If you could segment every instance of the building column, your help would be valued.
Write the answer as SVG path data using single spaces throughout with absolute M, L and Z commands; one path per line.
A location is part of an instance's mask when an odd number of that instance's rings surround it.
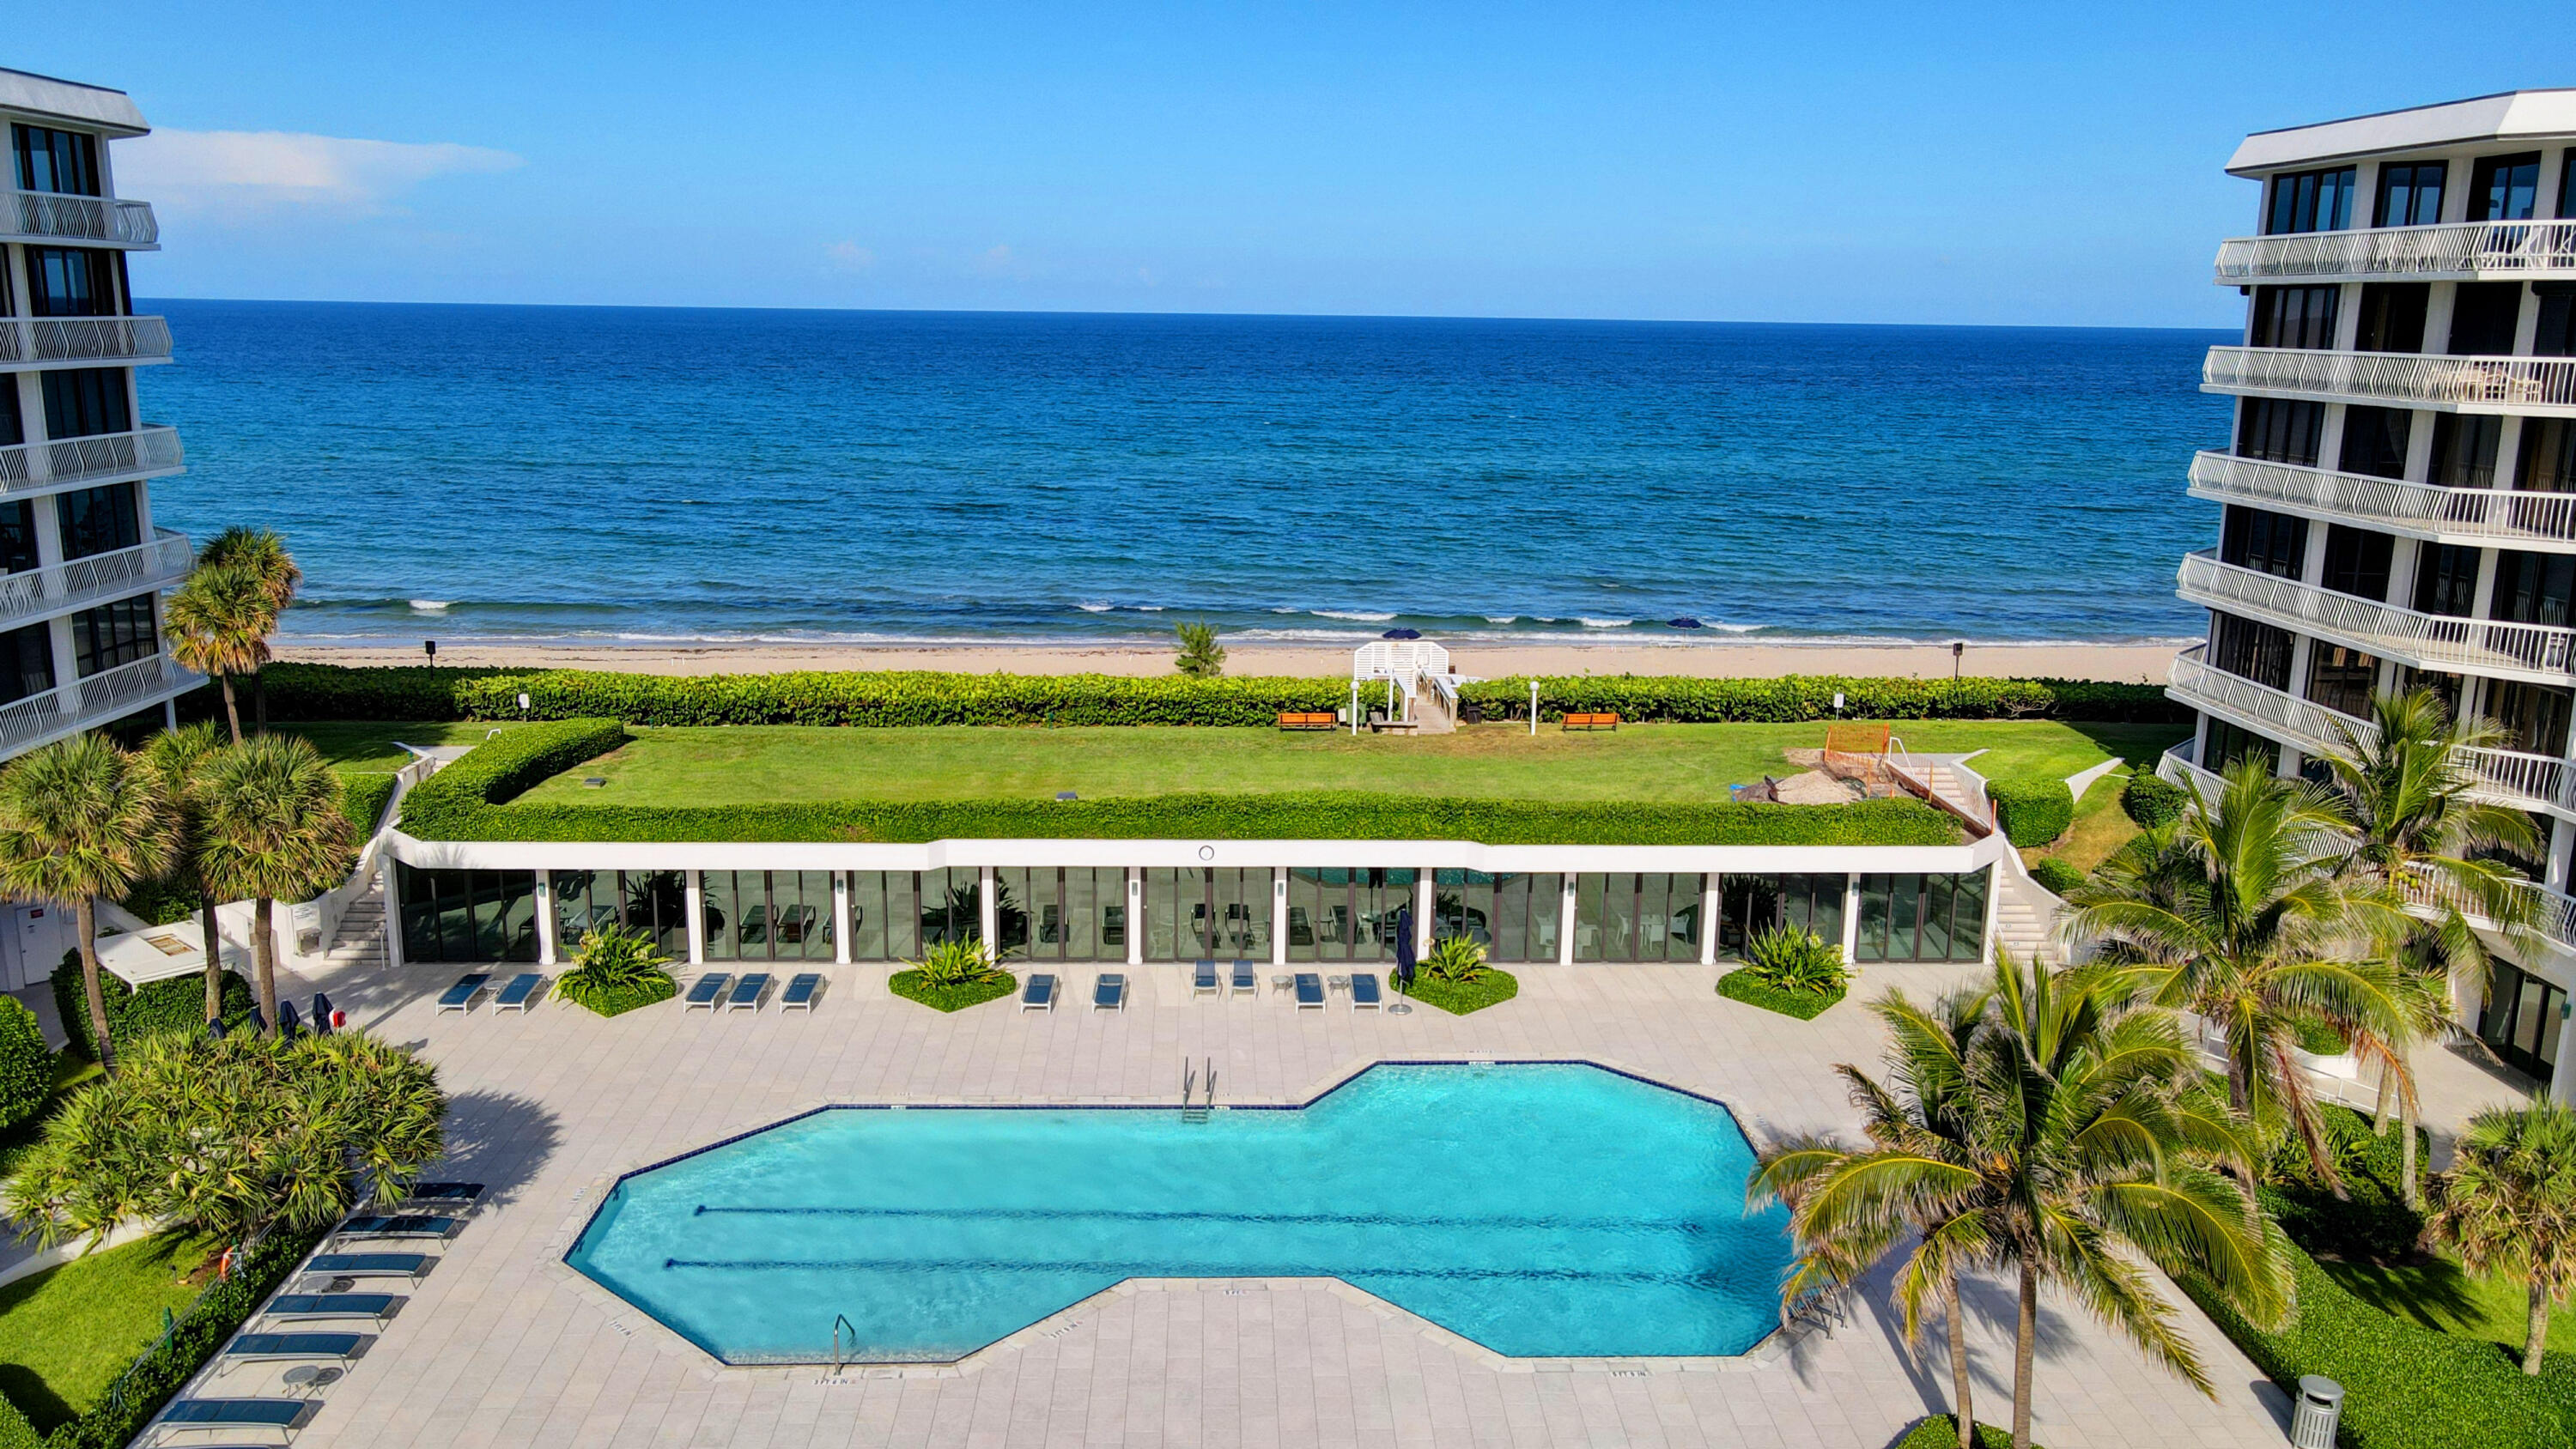
M 1987 884 L 1985 896 L 1980 963 L 1991 967 L 1995 962 L 1997 946 L 1995 928 L 2004 873 L 1999 863 L 1986 866 Z
M 1429 954 L 1434 934 L 1435 872 L 1428 868 L 1423 868 L 1417 882 L 1414 928 L 1414 949 L 1417 961 Z
M 1127 927 L 1127 964 L 1140 967 L 1143 963 L 1143 934 L 1145 926 L 1141 867 L 1128 867 L 1126 874 Z
M 1857 934 L 1860 911 L 1860 882 L 1862 878 L 1859 873 L 1848 873 L 1846 877 L 1841 937 L 1843 959 L 1847 967 L 1856 963 Z
M 998 939 L 998 890 L 995 868 L 990 866 L 979 867 L 979 925 L 988 956 L 998 962 L 1001 948 Z
M 2546 1095 L 2549 1100 L 2560 1105 L 2576 1104 L 2576 1056 L 2571 1056 L 2571 1052 L 2576 1052 L 2576 1018 L 2563 1017 L 2558 1027 L 2558 1044 L 2555 1060 L 2559 1064 L 2546 1088 Z
M 832 874 L 835 964 L 849 966 L 853 961 L 854 922 L 848 872 L 835 870 Z
M 163 708 L 165 731 L 174 733 L 178 728 L 178 723 L 174 698 L 163 701 Z
M 694 967 L 705 962 L 704 898 L 701 874 L 696 868 L 684 871 L 684 903 L 688 950 L 687 962 Z
M 1284 968 L 1288 962 L 1288 906 L 1289 872 L 1285 866 L 1273 868 L 1272 899 L 1271 964 L 1274 968 Z
M 550 871 L 538 868 L 534 873 L 532 897 L 535 905 L 535 924 L 539 954 L 538 965 L 557 965 L 556 918 L 551 890 Z
M 405 964 L 403 955 L 397 861 L 388 849 L 380 859 L 380 888 L 384 904 L 384 946 L 389 965 L 398 969 Z
M 1568 966 L 1575 964 L 1575 946 L 1578 875 L 1568 871 L 1562 878 L 1560 910 L 1560 935 L 1558 964 Z
M 1719 930 L 1720 912 L 1722 908 L 1722 877 L 1716 873 L 1710 873 L 1706 877 L 1701 916 L 1702 934 L 1700 957 L 1701 964 L 1711 966 L 1715 965 Z

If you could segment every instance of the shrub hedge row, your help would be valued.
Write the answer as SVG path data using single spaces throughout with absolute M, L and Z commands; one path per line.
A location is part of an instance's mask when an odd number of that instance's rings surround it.
M 201 970 L 131 988 L 112 972 L 101 969 L 101 988 L 112 1040 L 120 1049 L 146 1035 L 200 1030 L 204 1023 L 204 980 Z M 69 952 L 50 980 L 55 1004 L 69 1040 L 66 1050 L 94 1062 L 99 1056 L 87 1009 L 82 970 L 77 952 Z M 222 1017 L 228 1029 L 246 1024 L 255 1007 L 255 998 L 249 985 L 238 973 L 225 969 L 221 986 Z
M 1542 720 L 1560 719 L 1565 712 L 1618 712 L 1624 719 L 1681 722 L 1806 722 L 1835 718 L 1834 695 L 1844 695 L 1843 718 L 1876 720 L 2038 718 L 2091 722 L 2187 722 L 2191 712 L 2165 697 L 2159 685 L 2040 679 L 1933 679 L 1820 676 L 1790 676 L 1772 679 L 1709 679 L 1667 676 L 1620 675 L 1541 678 L 1539 707 Z M 1530 679 L 1515 677 L 1475 683 L 1462 689 L 1462 698 L 1481 707 L 1488 718 L 1527 719 Z
M 1828 991 L 1795 991 L 1778 988 L 1766 983 L 1754 968 L 1744 967 L 1725 973 L 1716 984 L 1718 995 L 1800 1020 L 1811 1020 L 1844 998 L 1849 986 L 1838 986 Z
M 2055 841 L 2072 826 L 2075 800 L 2064 778 L 2028 776 L 1989 781 L 1988 794 L 1996 810 L 1998 823 L 2012 845 L 2032 850 Z
M 2082 884 L 2086 878 L 2083 872 L 2061 860 L 2053 858 L 2042 858 L 2028 864 L 2027 869 L 2034 880 L 2044 888 L 2063 898 Z
M 512 837 L 453 833 L 490 814 L 492 808 L 549 777 L 621 746 L 629 736 L 622 724 L 610 719 L 569 719 L 507 731 L 472 749 L 413 788 L 404 798 L 401 821 L 404 831 L 418 838 L 494 839 Z
M 1954 1415 L 1945 1413 L 1932 1415 L 1916 1422 L 1890 1449 L 1958 1449 L 1958 1432 Z M 2010 1449 L 2011 1435 L 2008 1428 L 1979 1418 L 1976 1423 L 1976 1440 L 1981 1449 Z M 2032 1449 L 2042 1449 L 2035 1442 Z
M 951 1012 L 1013 995 L 1018 989 L 1018 980 L 1008 971 L 998 971 L 980 980 L 931 985 L 919 969 L 907 969 L 891 974 L 888 987 L 893 994 L 943 1012 Z
M 40 1113 L 52 1098 L 56 1059 L 33 1012 L 15 998 L 0 998 L 0 1132 L 15 1127 Z
M 341 774 L 342 811 L 352 824 L 360 842 L 373 834 L 395 789 L 397 776 L 390 772 L 354 772 Z
M 1466 1015 L 1517 997 L 1519 985 L 1517 978 L 1510 973 L 1489 967 L 1473 981 L 1464 983 L 1448 981 L 1423 972 L 1417 973 L 1403 993 L 1410 998 L 1457 1016 Z
M 2121 803 L 2123 810 L 2135 823 L 2150 829 L 2169 824 L 2181 816 L 2189 797 L 2181 788 L 2149 772 L 2141 771 L 2132 775 L 2123 789 Z

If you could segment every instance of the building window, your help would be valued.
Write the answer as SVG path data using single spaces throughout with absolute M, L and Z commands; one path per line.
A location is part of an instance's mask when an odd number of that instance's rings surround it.
M 1005 867 L 996 870 L 998 947 L 1001 960 L 1124 962 L 1128 954 L 1126 890 L 1128 876 L 1124 867 Z M 1267 959 L 1268 870 L 1253 872 L 1261 877 L 1260 924 L 1261 956 Z
M 549 890 L 555 914 L 558 955 L 569 955 L 592 930 L 614 926 L 649 937 L 663 957 L 684 961 L 688 954 L 685 874 L 676 871 L 557 870 L 549 874 Z
M 2419 163 L 2383 165 L 2380 170 L 2374 224 L 2380 228 L 2438 224 L 2448 163 L 2436 161 Z
M 2232 504 L 2223 506 L 2220 555 L 2221 562 L 2295 580 L 2302 576 L 2306 548 L 2308 520 L 2298 516 Z
M 132 431 L 126 371 L 122 369 L 66 369 L 41 373 L 48 437 L 57 439 Z
M 2440 413 L 2435 416 L 2429 482 L 2438 486 L 2467 489 L 2484 489 L 2492 487 L 2504 420 L 2494 415 Z
M 2429 307 L 2430 283 L 2371 283 L 2363 287 L 2354 349 L 2367 352 L 2421 353 Z
M 1698 962 L 1707 878 L 1704 874 L 1619 872 L 1578 874 L 1574 954 L 1576 962 Z
M 37 317 L 101 317 L 120 315 L 112 254 L 103 250 L 31 247 L 26 250 L 30 313 Z
M 20 124 L 12 126 L 19 190 L 89 196 L 101 196 L 97 164 L 97 140 L 91 134 Z
M 2354 718 L 2369 718 L 2380 662 L 2375 656 L 2318 639 L 2312 642 L 2305 699 Z
M 0 504 L 0 571 L 14 574 L 38 567 L 33 502 L 22 499 Z
M 2561 185 L 2556 208 L 2556 216 L 2561 219 L 2576 219 L 2576 148 L 2562 153 Z
M 1785 924 L 1805 929 L 1833 946 L 1841 944 L 1847 876 L 1839 874 L 1726 875 L 1721 878 L 1718 949 L 1721 955 L 1742 956 L 1750 939 Z
M 2429 544 L 2419 546 L 2416 576 L 2414 608 L 2419 613 L 2466 618 L 2473 610 L 2481 550 L 2473 546 Z
M 404 957 L 411 964 L 453 963 L 460 964 L 535 962 L 538 958 L 535 906 L 535 876 L 533 870 L 422 869 L 397 861 L 396 874 Z
M 2478 1035 L 2505 1061 L 2545 1083 L 2552 1078 L 2567 998 L 2565 991 L 2500 958 L 2491 963 L 2487 998 L 2478 1021 Z
M 1267 868 L 1146 868 L 1141 877 L 1146 926 L 1142 957 L 1150 962 L 1213 959 L 1270 960 L 1273 872 Z M 1412 900 L 1400 890 L 1380 922 L 1390 954 L 1395 937 L 1393 914 Z
M 2287 691 L 2293 638 L 2287 630 L 2213 610 L 2211 640 L 2207 658 L 2211 666 L 2272 688 Z
M 709 871 L 700 873 L 706 959 L 722 961 L 762 961 L 833 960 L 834 914 L 830 871 Z
M 2488 687 L 2486 713 L 2508 734 L 2506 748 L 2556 758 L 2565 757 L 2569 737 L 2570 705 L 2576 698 L 2569 690 L 2510 680 L 2492 681 Z
M 1970 874 L 1863 874 L 1859 879 L 1859 916 L 1854 955 L 1859 962 L 1975 962 L 1983 957 L 1988 875 L 1982 871 Z
M 23 421 L 20 413 L 14 376 L 6 385 L 0 385 L 0 446 L 14 446 L 25 443 Z M 6 315 L 6 298 L 0 296 L 0 315 Z M 0 266 L 0 278 L 5 278 L 6 268 Z M 5 290 L 5 284 L 0 282 L 0 290 Z
M 850 874 L 852 958 L 858 961 L 907 961 L 920 959 L 925 946 L 948 940 L 981 940 L 980 878 L 975 868 L 955 868 L 925 871 L 855 871 Z
M 1435 938 L 1465 938 L 1486 947 L 1491 960 L 1502 963 L 1556 962 L 1560 952 L 1563 878 L 1559 873 L 1496 873 L 1445 869 L 1434 872 Z
M 2342 288 L 2336 285 L 2312 286 L 2263 286 L 2256 289 L 2252 311 L 2251 346 L 2276 348 L 2328 349 L 2334 346 L 2336 317 Z
M 1290 871 L 1286 955 L 1293 962 L 1380 962 L 1394 960 L 1398 913 L 1412 904 L 1420 876 L 1416 869 L 1299 869 Z
M 2393 553 L 2394 536 L 2365 529 L 2336 524 L 2329 526 L 2320 584 L 2331 590 L 2382 602 L 2386 601 Z
M 2472 166 L 2467 220 L 2474 222 L 2529 220 L 2535 216 L 2540 158 L 2539 152 L 2476 159 Z
M 2400 480 L 2405 471 L 2413 414 L 2408 410 L 2362 405 L 2347 406 L 2338 462 L 2341 471 Z
M 149 658 L 158 652 L 154 595 L 147 594 L 116 601 L 72 616 L 77 675 L 84 678 L 107 669 Z
M 2400 665 L 2396 688 L 2403 694 L 2423 690 L 2430 691 L 2454 717 L 2458 716 L 2463 695 L 2463 675 L 2438 671 L 2420 670 Z
M 2242 399 L 2236 452 L 2240 457 L 2312 467 L 2318 463 L 2325 406 L 2316 402 L 2260 398 Z
M 2202 767 L 2215 773 L 2224 773 L 2234 766 L 2249 760 L 2258 763 L 2265 773 L 2276 773 L 2280 763 L 2280 747 L 2276 741 L 2214 716 L 2205 718 L 2203 739 L 2199 753 Z
M 10 703 L 49 691 L 56 683 L 48 624 L 38 623 L 0 633 L 0 703 Z
M 2299 173 L 2274 177 L 2265 228 L 2266 235 L 2348 229 L 2357 169 L 2348 167 Z
M 2576 282 L 2533 283 L 2533 289 L 2539 299 L 2537 323 L 2532 353 L 2539 356 L 2576 356 Z
M 2517 282 L 2466 282 L 2458 283 L 2447 351 L 2452 356 L 2487 356 L 2513 354 L 2523 286 Z
M 2522 421 L 2522 442 L 2515 486 L 2520 490 L 2564 493 L 2576 492 L 2576 419 L 2532 419 Z
M 139 546 L 141 540 L 137 486 L 130 481 L 68 492 L 55 496 L 63 557 L 66 561 Z
M 2509 550 L 2498 552 L 2490 617 L 2526 624 L 2564 626 L 2570 623 L 2570 598 L 2576 598 L 2576 557 Z

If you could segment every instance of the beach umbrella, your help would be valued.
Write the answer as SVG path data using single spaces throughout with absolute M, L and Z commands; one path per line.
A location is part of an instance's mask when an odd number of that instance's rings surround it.
M 317 991 L 313 997 L 312 1008 L 313 1029 L 317 1035 L 328 1035 L 331 1029 L 332 1007 L 327 995 Z
M 281 1037 L 292 1038 L 300 1031 L 301 1025 L 297 1011 L 291 999 L 284 999 L 279 1003 L 279 1025 Z
M 1668 626 L 1680 629 L 1698 629 L 1704 627 L 1701 621 L 1695 617 L 1681 616 L 1668 620 Z
M 1408 628 L 1397 628 L 1384 631 L 1381 637 L 1388 640 L 1416 640 L 1422 637 L 1420 631 Z
M 1400 985 L 1409 986 L 1415 973 L 1416 961 L 1414 916 L 1410 906 L 1399 909 L 1396 919 L 1395 963 L 1394 975 Z

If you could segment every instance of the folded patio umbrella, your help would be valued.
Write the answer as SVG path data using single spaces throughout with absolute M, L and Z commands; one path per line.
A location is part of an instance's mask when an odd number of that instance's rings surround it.
M 1396 920 L 1395 963 L 1394 975 L 1399 982 L 1409 986 L 1415 973 L 1416 960 L 1414 918 L 1410 906 L 1399 910 Z
M 326 993 L 316 992 L 313 998 L 311 1014 L 314 1032 L 318 1035 L 328 1035 L 331 1030 L 332 1008 Z
M 249 1011 L 247 1025 L 255 1034 L 266 1033 L 267 1025 L 264 1015 L 255 1003 Z
M 291 999 L 281 1000 L 279 1007 L 279 1027 L 281 1036 L 291 1038 L 299 1031 L 301 1026 L 297 1011 Z
M 212 1018 L 207 1021 L 206 1028 L 208 1036 L 212 1039 L 220 1040 L 226 1036 L 228 1030 L 220 1018 Z

